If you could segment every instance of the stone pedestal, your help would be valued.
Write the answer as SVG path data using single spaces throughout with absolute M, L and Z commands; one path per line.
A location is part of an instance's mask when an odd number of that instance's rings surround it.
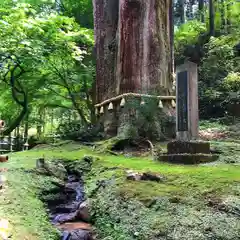
M 215 154 L 162 154 L 157 157 L 159 161 L 164 162 L 166 162 L 176 164 L 183 164 L 187 165 L 196 164 L 207 163 L 212 162 L 217 160 L 219 156 Z
M 210 144 L 209 142 L 199 141 L 173 141 L 168 143 L 167 148 L 168 152 L 165 154 L 161 153 L 157 155 L 157 160 L 165 162 L 175 163 L 186 164 L 196 164 L 210 162 L 214 161 L 218 159 L 218 155 L 212 154 L 211 155 L 210 148 Z
M 168 143 L 167 148 L 168 154 L 180 154 L 184 153 L 191 154 L 196 154 L 200 153 L 205 154 L 210 154 L 210 144 L 209 142 L 199 141 L 173 141 Z

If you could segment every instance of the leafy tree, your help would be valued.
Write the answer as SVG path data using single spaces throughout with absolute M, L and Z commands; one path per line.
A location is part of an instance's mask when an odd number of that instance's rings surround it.
M 86 29 L 80 28 L 73 19 L 63 16 L 53 12 L 50 15 L 45 12 L 39 13 L 28 4 L 18 4 L 13 9 L 6 8 L 1 10 L 1 14 L 0 25 L 1 29 L 0 37 L 1 41 L 0 45 L 1 67 L 1 78 L 5 85 L 11 92 L 12 98 L 18 106 L 22 109 L 18 116 L 9 126 L 5 131 L 5 135 L 9 133 L 18 126 L 30 110 L 30 106 L 35 101 L 39 102 L 39 98 L 45 98 L 41 93 L 49 94 L 47 90 L 53 86 L 57 82 L 59 87 L 67 89 L 66 85 L 62 87 L 61 80 L 68 83 L 69 79 L 73 79 L 78 80 L 72 76 L 77 74 L 76 69 L 79 66 L 78 72 L 85 68 L 85 73 L 87 68 L 85 64 L 91 64 L 90 56 L 84 63 L 84 58 L 91 49 L 93 42 L 92 32 Z M 64 78 L 56 77 L 56 64 L 68 66 L 67 70 L 64 74 Z M 86 122 L 85 116 L 83 113 L 81 119 Z M 85 90 L 88 91 L 89 84 L 85 84 L 86 86 Z M 91 100 L 89 96 L 88 100 L 89 108 Z M 91 69 L 89 75 L 88 80 L 91 79 Z M 49 80 L 51 77 L 55 79 L 54 82 Z M 56 94 L 51 97 L 54 101 Z M 82 110 L 78 107 L 79 114 Z M 80 79 L 79 84 L 83 85 Z M 72 96 L 69 90 L 68 95 Z M 64 59 L 64 64 L 60 62 Z M 63 68 L 58 70 L 63 72 Z
M 77 0 L 79 1 L 71 0 L 60 0 L 59 2 L 60 8 L 64 14 L 65 14 L 70 17 L 74 17 L 79 24 L 84 27 L 89 28 L 93 28 L 93 11 L 92 0 Z
M 240 93 L 238 88 L 239 84 L 239 77 L 240 67 L 239 58 L 236 54 L 234 47 L 239 40 L 240 35 L 234 35 L 230 35 L 224 36 L 217 38 L 211 38 L 208 44 L 205 45 L 205 49 L 206 53 L 202 61 L 200 69 L 200 89 L 201 109 L 202 113 L 205 117 L 209 116 L 216 117 L 223 116 L 227 110 L 227 105 L 235 103 L 240 100 Z
M 212 1 L 212 6 L 208 1 L 203 6 L 203 1 L 199 3 L 202 18 L 200 18 L 196 15 L 194 20 L 188 21 L 177 28 L 175 32 L 175 58 L 176 62 L 188 59 L 199 64 L 199 71 L 200 75 L 199 82 L 200 106 L 201 116 L 207 118 L 224 116 L 230 105 L 238 103 L 240 94 L 238 89 L 240 68 L 239 67 L 239 51 L 237 46 L 240 46 L 239 40 L 240 38 L 240 28 L 239 24 L 240 18 L 240 2 L 233 0 L 228 0 L 226 1 Z M 214 15 L 213 11 L 209 11 L 209 7 L 214 7 Z M 204 22 L 198 21 L 200 20 L 205 20 Z M 214 38 L 210 36 L 214 34 Z

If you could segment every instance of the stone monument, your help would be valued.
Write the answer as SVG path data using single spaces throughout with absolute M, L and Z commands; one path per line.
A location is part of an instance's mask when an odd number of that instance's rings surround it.
M 198 140 L 199 132 L 199 121 L 198 98 L 198 74 L 197 65 L 192 62 L 186 61 L 183 65 L 177 66 L 176 75 L 176 132 L 176 140 L 168 143 L 167 148 L 168 151 L 167 154 L 161 154 L 157 156 L 158 160 L 171 162 L 176 163 L 182 163 L 189 164 L 205 162 L 216 160 L 218 156 L 210 154 L 210 143 Z
M 199 119 L 198 112 L 198 76 L 197 65 L 194 63 L 188 61 L 183 64 L 177 67 L 176 76 L 177 76 L 176 83 L 177 108 L 176 120 L 177 140 L 183 141 L 192 140 L 198 140 L 198 125 Z

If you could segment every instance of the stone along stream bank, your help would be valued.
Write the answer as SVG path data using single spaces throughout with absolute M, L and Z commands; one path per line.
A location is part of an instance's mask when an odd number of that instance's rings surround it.
M 53 225 L 54 225 L 60 230 L 61 234 L 60 240 L 91 240 L 96 239 L 93 235 L 92 227 L 90 223 L 90 216 L 87 199 L 86 200 L 84 189 L 84 183 L 82 179 L 81 172 L 74 172 L 63 165 L 64 161 L 59 160 L 52 162 L 48 162 L 43 159 L 37 159 L 37 169 L 42 173 L 55 176 L 57 179 L 62 180 L 64 179 L 64 181 L 56 181 L 52 182 L 54 187 L 48 190 L 44 190 L 42 193 L 42 201 L 46 203 L 49 214 L 50 219 Z M 83 159 L 86 164 L 90 164 L 91 159 L 87 157 Z

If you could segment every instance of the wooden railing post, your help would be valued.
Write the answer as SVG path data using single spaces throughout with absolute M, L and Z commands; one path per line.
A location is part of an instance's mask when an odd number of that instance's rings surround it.
M 8 139 L 9 145 L 9 151 L 12 152 L 13 150 L 12 137 L 10 132 Z
M 26 138 L 26 142 L 24 138 L 23 140 L 24 144 L 23 145 L 23 151 L 27 151 L 29 148 L 28 138 Z

